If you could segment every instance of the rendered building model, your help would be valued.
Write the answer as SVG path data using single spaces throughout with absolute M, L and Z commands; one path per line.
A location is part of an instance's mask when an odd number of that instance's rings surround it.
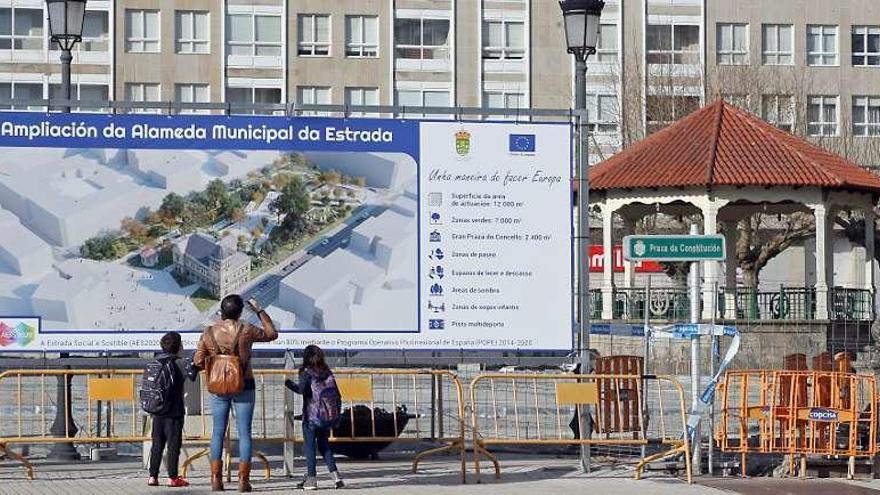
M 221 298 L 234 291 L 248 280 L 251 266 L 251 261 L 249 257 L 235 249 L 234 238 L 230 236 L 219 241 L 215 241 L 211 236 L 201 233 L 194 233 L 177 242 L 173 249 L 173 257 L 176 272 L 200 286 L 217 298 Z

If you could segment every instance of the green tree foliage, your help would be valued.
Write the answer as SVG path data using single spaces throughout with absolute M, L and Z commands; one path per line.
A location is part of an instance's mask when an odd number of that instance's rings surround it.
M 216 211 L 220 209 L 224 202 L 228 200 L 229 195 L 225 184 L 219 179 L 215 179 L 209 183 L 205 191 L 205 197 L 207 205 L 211 210 Z
M 124 241 L 116 236 L 111 234 L 107 234 L 91 238 L 85 241 L 81 249 L 81 255 L 85 258 L 95 260 L 110 260 L 118 258 L 124 255 L 127 251 L 126 246 Z
M 184 212 L 186 202 L 184 198 L 175 193 L 169 193 L 163 200 L 159 210 L 160 214 L 167 218 L 179 220 Z
M 300 220 L 310 208 L 310 199 L 309 194 L 299 177 L 294 177 L 283 187 L 278 197 L 274 200 L 270 206 L 270 210 L 279 215 L 284 215 L 294 220 Z

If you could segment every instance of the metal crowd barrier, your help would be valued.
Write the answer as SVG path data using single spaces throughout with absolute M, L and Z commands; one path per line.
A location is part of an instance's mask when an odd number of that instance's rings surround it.
M 11 451 L 7 447 L 13 444 L 47 444 L 52 443 L 101 444 L 149 441 L 151 437 L 145 436 L 145 417 L 141 412 L 136 399 L 137 389 L 143 372 L 139 370 L 124 370 L 90 369 L 84 370 L 12 370 L 0 373 L 0 394 L 11 395 L 16 399 L 0 406 L 0 449 L 10 457 L 22 463 L 29 479 L 34 478 L 34 468 L 26 458 Z M 74 426 L 65 420 L 55 424 L 57 404 L 54 403 L 59 379 L 71 383 L 71 388 L 61 386 L 65 403 L 69 402 L 74 420 Z M 80 427 L 75 426 L 78 419 Z
M 800 475 L 805 477 L 806 457 L 812 455 L 848 457 L 848 477 L 854 477 L 856 457 L 873 457 L 877 452 L 876 384 L 874 376 L 829 371 L 769 370 L 727 372 L 718 392 L 721 399 L 721 407 L 716 439 L 723 453 L 739 453 L 744 476 L 747 454 L 788 454 L 790 473 L 795 469 L 795 456 L 800 458 Z
M 635 478 L 639 479 L 642 472 L 650 463 L 683 455 L 687 482 L 692 482 L 683 388 L 673 377 L 646 375 L 605 374 L 593 375 L 521 373 L 513 374 L 480 374 L 471 383 L 474 464 L 478 480 L 480 476 L 480 457 L 486 457 L 494 464 L 496 478 L 500 478 L 500 465 L 496 456 L 487 449 L 494 446 L 577 445 L 641 448 L 641 456 L 635 467 Z M 580 439 L 574 434 L 573 419 L 579 407 L 591 416 L 592 432 Z M 647 405 L 644 409 L 637 405 L 643 401 Z
M 343 419 L 330 438 L 335 452 L 344 454 L 398 442 L 446 444 L 439 447 L 426 449 L 416 454 L 412 466 L 413 473 L 427 456 L 444 452 L 457 452 L 461 459 L 461 481 L 466 482 L 466 460 L 464 438 L 464 395 L 462 385 L 456 375 L 448 371 L 394 369 L 378 370 L 336 369 L 334 373 L 343 398 Z M 298 376 L 296 370 L 254 370 L 256 385 L 256 403 L 253 424 L 253 441 L 255 445 L 277 443 L 302 444 L 301 429 L 302 396 L 296 395 L 286 401 L 284 380 L 289 378 L 295 381 Z M 182 472 L 184 476 L 193 461 L 208 454 L 206 448 L 183 461 Z M 208 393 L 203 384 L 200 401 L 203 413 L 208 410 Z M 232 440 L 238 439 L 235 421 L 230 418 L 229 435 Z M 210 431 L 206 431 L 204 441 L 210 440 Z
M 34 479 L 34 469 L 27 458 L 9 449 L 11 445 L 63 443 L 100 445 L 105 444 L 138 443 L 149 441 L 147 415 L 141 411 L 137 395 L 143 370 L 12 370 L 0 373 L 0 396 L 14 398 L 0 405 L 0 452 L 22 464 L 29 479 Z M 338 452 L 362 446 L 381 446 L 396 442 L 442 444 L 418 453 L 413 460 L 413 472 L 425 457 L 442 452 L 457 452 L 461 459 L 461 480 L 466 480 L 464 395 L 461 383 L 453 373 L 446 371 L 414 370 L 356 370 L 340 369 L 335 371 L 343 398 L 343 421 L 331 438 Z M 284 378 L 296 379 L 296 370 L 256 370 L 257 393 L 253 429 L 254 443 L 303 443 L 297 414 L 302 408 L 302 397 L 285 394 Z M 208 393 L 202 380 L 197 414 L 186 416 L 184 444 L 197 446 L 209 443 L 212 429 Z M 69 398 L 64 386 L 64 401 L 69 402 L 75 426 L 54 424 L 56 417 L 55 399 L 59 378 L 71 383 Z M 234 418 L 230 418 L 226 441 L 226 471 L 230 474 L 230 445 L 237 437 Z M 184 461 L 181 471 L 184 475 L 194 459 L 208 454 L 205 448 Z M 255 456 L 264 463 L 267 479 L 271 474 L 265 456 L 255 450 Z

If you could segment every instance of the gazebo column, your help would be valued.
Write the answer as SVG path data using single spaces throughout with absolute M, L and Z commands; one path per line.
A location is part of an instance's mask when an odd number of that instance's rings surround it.
M 614 267 L 613 258 L 613 221 L 614 209 L 607 201 L 602 208 L 603 240 L 603 272 L 602 295 L 602 320 L 612 320 L 614 311 L 614 290 L 613 271 Z
M 815 288 L 816 294 L 816 313 L 815 318 L 819 320 L 829 320 L 829 289 L 833 272 L 830 268 L 829 257 L 833 257 L 833 251 L 829 250 L 830 242 L 830 212 L 825 204 L 812 205 L 815 218 L 816 238 L 815 246 L 816 278 Z
M 737 223 L 730 221 L 723 223 L 723 227 L 726 247 L 725 274 L 724 309 L 724 318 L 728 320 L 735 320 L 737 316 L 736 306 L 737 270 L 736 243 L 738 239 Z
M 632 261 L 623 260 L 624 272 L 624 277 L 623 286 L 626 288 L 635 288 L 635 269 L 636 263 Z M 635 235 L 635 230 L 636 222 L 632 217 L 624 216 L 623 219 L 623 236 Z
M 871 303 L 871 311 L 873 316 L 874 306 L 875 281 L 874 278 L 875 240 L 876 218 L 873 207 L 870 206 L 864 210 L 865 222 L 865 260 L 864 289 L 871 293 L 868 299 Z
M 719 270 L 719 262 L 715 261 L 706 261 L 702 263 L 703 265 L 703 277 L 702 298 L 703 302 L 702 317 L 705 321 L 713 318 L 717 312 L 717 288 L 719 284 L 718 274 Z M 717 217 L 720 206 L 714 201 L 702 208 L 702 212 L 704 223 L 704 235 L 713 235 L 717 234 Z

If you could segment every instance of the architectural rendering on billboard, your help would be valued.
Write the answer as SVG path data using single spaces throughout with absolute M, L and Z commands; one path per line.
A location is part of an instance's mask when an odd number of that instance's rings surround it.
M 178 329 L 191 349 L 204 326 L 216 318 L 220 297 L 234 292 L 260 300 L 281 330 L 281 338 L 263 349 L 296 349 L 313 342 L 329 349 L 380 350 L 502 349 L 555 350 L 571 349 L 571 286 L 570 129 L 568 124 L 524 124 L 318 118 L 0 113 L 0 329 L 0 351 L 59 351 L 154 350 L 163 331 Z

